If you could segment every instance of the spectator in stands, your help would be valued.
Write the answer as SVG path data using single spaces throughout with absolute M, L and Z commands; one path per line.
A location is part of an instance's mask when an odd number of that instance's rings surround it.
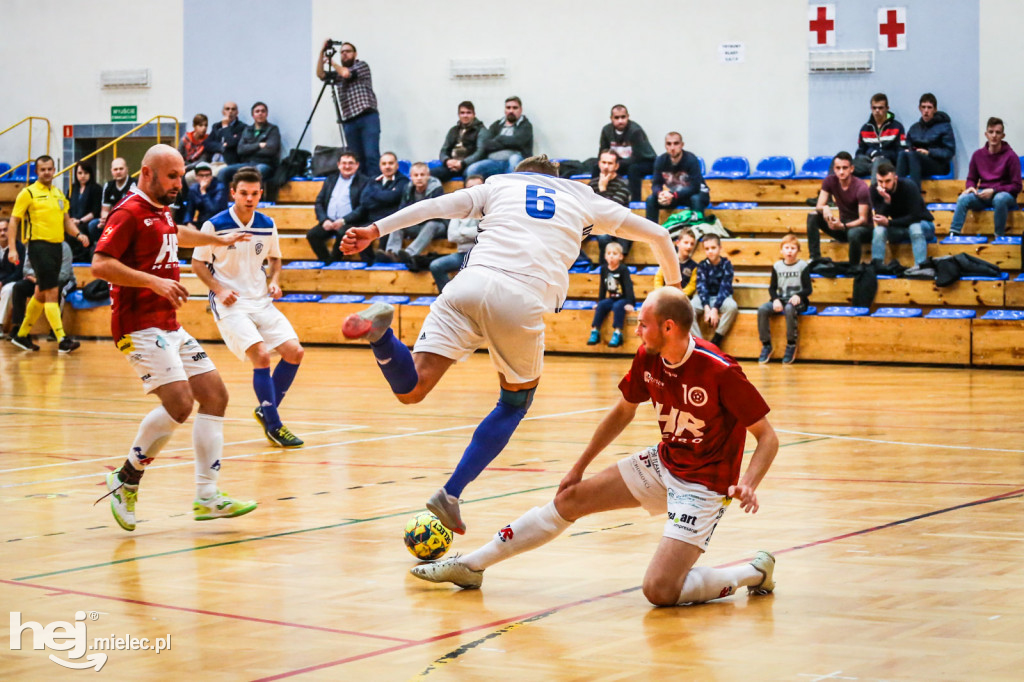
M 1002 119 L 992 116 L 987 122 L 985 133 L 987 144 L 972 154 L 966 182 L 966 190 L 959 196 L 950 229 L 950 234 L 957 235 L 961 233 L 968 210 L 982 210 L 990 207 L 994 208 L 994 227 L 996 236 L 1005 236 L 1008 212 L 1016 208 L 1017 196 L 1022 190 L 1021 168 L 1020 159 L 1005 140 L 1004 125 Z
M 431 175 L 445 182 L 457 176 L 462 176 L 467 167 L 482 159 L 484 152 L 483 147 L 491 133 L 476 116 L 474 104 L 470 101 L 462 101 L 458 107 L 458 123 L 448 131 L 440 152 L 441 165 L 431 169 Z
M 237 150 L 238 144 L 247 126 L 238 117 L 239 111 L 237 103 L 232 101 L 226 101 L 222 109 L 222 119 L 212 126 L 206 146 L 207 150 L 212 154 L 211 164 L 216 173 L 225 165 L 236 164 L 240 161 Z
M 23 278 L 23 266 L 25 259 L 24 246 L 9 237 L 9 221 L 5 218 L 0 218 L 0 338 L 5 338 L 7 334 L 4 333 L 8 309 L 15 284 Z M 11 262 L 8 258 L 8 252 L 9 248 L 15 248 L 18 254 L 17 263 Z
M 800 245 L 796 235 L 789 233 L 782 238 L 780 248 L 782 258 L 773 265 L 769 287 L 769 301 L 761 305 L 758 310 L 758 330 L 762 348 L 758 362 L 764 364 L 769 362 L 773 351 L 770 330 L 770 316 L 774 314 L 785 314 L 787 343 L 783 359 L 783 364 L 791 364 L 796 358 L 798 335 L 798 315 L 807 309 L 809 297 L 812 291 L 811 274 L 807 261 L 798 259 Z
M 696 238 L 691 228 L 685 228 L 676 239 L 678 257 L 680 264 L 683 286 L 682 292 L 688 297 L 692 297 L 696 291 L 698 263 L 692 258 L 696 245 Z M 654 289 L 665 287 L 664 274 L 660 266 L 654 277 Z
M 260 172 L 266 182 L 278 165 L 281 151 L 281 136 L 278 126 L 268 122 L 268 108 L 266 104 L 258 101 L 252 107 L 253 124 L 246 127 L 238 143 L 237 147 L 239 162 L 221 169 L 218 175 L 218 179 L 223 187 L 229 186 L 232 177 L 237 170 L 244 166 L 253 166 Z
M 600 270 L 599 300 L 595 309 L 591 331 L 586 345 L 595 345 L 600 342 L 600 329 L 609 312 L 613 314 L 613 333 L 607 345 L 612 349 L 623 345 L 622 330 L 624 326 L 626 312 L 633 310 L 636 303 L 630 273 L 624 261 L 623 247 L 614 241 L 605 247 L 604 260 Z
M 618 155 L 620 174 L 628 177 L 631 197 L 633 201 L 642 201 L 642 184 L 645 176 L 652 173 L 654 161 L 657 155 L 642 127 L 630 119 L 626 105 L 618 104 L 611 108 L 611 122 L 602 128 L 599 147 L 602 152 L 609 149 Z
M 89 224 L 100 216 L 102 200 L 102 189 L 95 180 L 95 173 L 92 164 L 86 160 L 77 163 L 74 171 L 75 179 L 70 191 L 68 216 L 80 233 L 88 235 Z M 90 257 L 90 249 L 82 244 L 81 240 L 66 234 L 65 241 L 71 246 L 75 262 L 87 262 Z
M 406 264 L 410 271 L 417 272 L 422 269 L 414 259 L 435 239 L 445 233 L 448 224 L 447 220 L 434 219 L 390 233 L 385 248 L 386 257 Z M 399 210 L 425 199 L 435 198 L 444 194 L 441 181 L 431 176 L 428 164 L 421 162 L 413 163 L 410 169 L 410 182 L 403 191 Z M 412 238 L 409 246 L 403 248 L 404 238 Z
M 598 172 L 589 182 L 590 187 L 599 195 L 628 208 L 630 197 L 630 190 L 626 183 L 618 174 L 620 160 L 615 152 L 605 148 L 600 154 L 598 164 Z M 622 246 L 623 256 L 628 255 L 633 242 L 627 239 L 603 234 L 596 237 L 599 247 L 599 264 L 604 265 L 604 256 L 607 244 L 614 242 Z
M 339 51 L 341 62 L 332 62 L 327 52 L 333 47 L 329 39 L 322 48 L 317 67 L 317 77 L 323 81 L 327 76 L 326 65 L 334 66 L 334 81 L 342 115 L 342 123 L 347 147 L 355 153 L 360 162 L 364 174 L 371 178 L 380 161 L 380 122 L 377 99 L 373 89 L 371 69 L 367 63 L 358 59 L 356 47 L 351 43 L 346 42 L 340 45 Z
M 398 157 L 392 152 L 386 152 L 381 155 L 379 163 L 380 175 L 366 184 L 360 196 L 359 215 L 352 225 L 371 225 L 377 221 L 397 211 L 409 179 L 398 171 Z M 372 264 L 378 256 L 385 256 L 380 259 L 385 262 L 391 262 L 382 251 L 375 251 L 370 247 L 361 252 L 361 257 L 364 261 Z
M 206 162 L 200 162 L 195 167 L 196 181 L 188 190 L 187 209 L 188 213 L 186 223 L 191 228 L 201 230 L 204 224 L 215 215 L 227 209 L 229 196 L 228 189 L 220 184 L 213 174 L 210 164 Z
M 646 201 L 646 218 L 658 224 L 660 210 L 683 206 L 702 213 L 710 203 L 710 193 L 704 181 L 697 156 L 685 150 L 682 135 L 677 132 L 671 132 L 666 135 L 665 142 L 666 153 L 657 157 L 654 164 L 652 190 Z
M 193 117 L 193 129 L 182 136 L 178 149 L 186 164 L 186 170 L 191 171 L 201 162 L 209 162 L 213 155 L 211 151 L 210 138 L 208 134 L 208 117 L 200 112 Z
M 370 182 L 366 175 L 359 173 L 359 162 L 354 152 L 346 149 L 341 154 L 337 165 L 338 171 L 327 176 L 315 201 L 315 208 L 318 224 L 308 231 L 306 237 L 317 259 L 327 264 L 342 260 L 340 241 L 346 227 L 360 225 L 360 203 L 362 191 Z M 327 244 L 333 240 L 334 242 L 329 252 Z
M 869 178 L 874 176 L 878 164 L 886 160 L 893 164 L 897 163 L 899 153 L 905 147 L 905 130 L 903 126 L 889 110 L 887 96 L 882 93 L 877 93 L 871 97 L 871 114 L 868 120 L 859 130 L 858 145 L 854 161 L 854 174 L 860 178 Z
M 868 185 L 862 180 L 853 176 L 853 157 L 847 152 L 841 151 L 833 158 L 831 172 L 822 182 L 815 210 L 808 215 L 806 226 L 810 259 L 821 259 L 820 232 L 824 232 L 838 241 L 849 244 L 849 261 L 855 264 L 861 261 L 862 244 L 870 243 L 873 229 L 870 216 L 870 198 Z M 834 202 L 836 210 L 832 209 L 829 204 Z
M 701 242 L 707 258 L 698 264 L 696 294 L 691 301 L 696 315 L 690 332 L 697 338 L 701 338 L 700 323 L 702 317 L 706 324 L 715 329 L 711 342 L 719 346 L 733 324 L 738 313 L 738 307 L 732 295 L 733 289 L 734 269 L 729 259 L 721 255 L 721 240 L 716 234 L 707 234 Z
M 466 257 L 476 242 L 478 231 L 479 219 L 466 218 L 462 219 L 457 218 L 449 221 L 447 233 L 447 239 L 456 245 L 456 252 L 440 257 L 430 262 L 429 269 L 435 281 L 439 294 L 449 282 L 449 274 L 460 270 Z M 477 175 L 466 177 L 465 187 L 469 188 L 484 183 L 484 177 Z
M 466 170 L 466 174 L 478 174 L 486 177 L 496 174 L 514 171 L 519 162 L 533 154 L 533 131 L 531 123 L 522 112 L 522 104 L 519 97 L 511 96 L 505 100 L 505 117 L 497 120 L 489 127 L 488 138 L 483 144 L 484 158 L 468 166 Z
M 950 118 L 947 113 L 937 110 L 937 101 L 933 93 L 924 93 L 919 101 L 920 120 L 912 125 L 906 135 L 906 149 L 900 151 L 897 161 L 897 174 L 901 177 L 909 177 L 916 185 L 921 186 L 922 176 L 944 175 L 949 173 L 956 149 L 955 137 Z
M 927 241 L 935 238 L 935 228 L 932 215 L 927 209 L 917 185 L 907 178 L 898 178 L 893 165 L 886 160 L 878 165 L 875 182 L 871 186 L 870 192 L 874 214 L 874 229 L 872 243 L 872 261 L 884 261 L 886 239 L 891 244 L 911 242 L 915 266 L 919 266 L 927 257 Z
M 99 217 L 88 224 L 88 235 L 91 243 L 96 244 L 105 227 L 107 218 L 112 208 L 121 201 L 135 183 L 134 179 L 129 176 L 127 164 L 124 158 L 118 157 L 111 162 L 111 172 L 112 178 L 103 186 L 101 208 Z

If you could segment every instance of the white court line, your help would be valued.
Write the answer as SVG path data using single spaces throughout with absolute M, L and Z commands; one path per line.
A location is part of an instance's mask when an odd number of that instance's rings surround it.
M 403 438 L 469 429 L 475 429 L 479 423 L 460 426 L 409 433 L 382 436 L 303 447 L 298 451 L 303 452 L 317 449 Z M 38 480 L 12 484 L 2 485 L 0 489 L 14 488 L 47 483 L 51 483 L 89 478 L 98 478 L 98 473 L 89 474 L 51 479 Z M 589 409 L 552 414 L 533 417 L 526 417 L 523 421 L 541 420 L 589 413 L 607 411 L 607 406 Z M 274 449 L 221 457 L 222 460 L 238 459 L 270 454 L 278 454 L 282 452 L 279 448 Z M 168 464 L 151 465 L 146 469 L 154 469 L 171 468 L 183 466 L 193 466 L 193 461 Z
M 146 414 L 135 414 L 120 412 L 95 411 L 49 408 L 42 408 L 11 406 L 0 407 L 0 412 L 7 410 L 15 410 L 31 412 L 40 412 L 68 414 L 80 414 L 104 416 L 114 416 L 123 418 L 127 420 L 141 420 Z M 320 422 L 301 421 L 289 420 L 289 424 L 297 424 L 319 426 L 332 426 L 332 424 Z M 253 418 L 234 418 L 224 417 L 225 421 L 236 422 L 251 422 Z
M 1024 453 L 1024 450 L 1016 449 L 988 448 L 984 447 L 910 442 L 875 439 L 828 434 L 807 432 L 779 429 L 774 429 L 779 433 L 783 433 L 796 435 L 820 437 L 843 440 L 848 440 L 882 444 L 903 445 L 908 446 L 929 447 L 962 450 L 994 452 L 1015 453 Z
M 110 460 L 118 460 L 127 456 L 125 454 L 107 457 L 93 458 L 55 463 L 0 470 L 0 474 L 70 465 L 85 464 Z M 363 429 L 369 427 L 362 425 L 351 425 L 349 426 L 302 434 L 307 437 L 317 435 Z M 227 446 L 265 442 L 263 438 L 223 443 Z M 161 451 L 165 453 L 192 451 L 192 446 Z

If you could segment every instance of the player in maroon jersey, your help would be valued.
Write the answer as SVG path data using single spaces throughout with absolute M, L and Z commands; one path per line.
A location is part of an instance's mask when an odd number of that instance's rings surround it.
M 667 514 L 663 537 L 644 577 L 643 593 L 653 605 L 699 603 L 732 594 L 743 585 L 752 593 L 766 594 L 774 590 L 774 556 L 761 550 L 750 563 L 722 569 L 694 567 L 731 500 L 736 498 L 745 512 L 757 512 L 758 503 L 755 491 L 777 453 L 778 439 L 767 418 L 768 406 L 735 361 L 721 353 L 716 346 L 690 335 L 694 312 L 689 302 L 679 289 L 661 288 L 650 295 L 640 310 L 637 331 L 643 342 L 619 387 L 623 397 L 602 420 L 580 458 L 563 479 L 555 499 L 544 507 L 536 507 L 498 532 L 490 543 L 465 556 L 415 566 L 411 573 L 431 582 L 451 582 L 463 588 L 479 587 L 486 567 L 552 540 L 581 517 L 603 511 L 641 506 L 652 515 Z M 592 460 L 613 441 L 634 418 L 639 404 L 651 399 L 661 425 L 662 441 L 609 467 L 585 481 L 581 477 Z M 756 437 L 757 446 L 745 473 L 739 476 L 747 430 Z
M 231 499 L 216 488 L 223 442 L 223 421 L 229 393 L 216 369 L 198 342 L 180 327 L 175 314 L 188 298 L 188 292 L 179 281 L 178 246 L 227 245 L 250 238 L 247 233 L 221 237 L 175 226 L 169 207 L 181 190 L 185 169 L 182 157 L 172 146 L 154 145 L 145 154 L 138 184 L 110 213 L 93 259 L 92 274 L 111 283 L 113 340 L 142 379 L 145 393 L 156 393 L 162 404 L 144 417 L 125 464 L 107 475 L 106 483 L 112 497 L 111 509 L 117 523 L 128 532 L 135 529 L 135 506 L 139 482 L 145 470 L 172 435 L 175 428 L 189 417 L 195 400 L 200 406 L 192 430 L 197 488 L 193 511 L 196 520 L 241 516 L 256 508 L 256 502 Z

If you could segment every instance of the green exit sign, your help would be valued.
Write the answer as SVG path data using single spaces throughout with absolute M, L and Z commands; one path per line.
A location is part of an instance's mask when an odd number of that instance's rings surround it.
M 137 106 L 131 105 L 133 106 L 111 106 L 111 122 L 133 122 L 137 121 Z

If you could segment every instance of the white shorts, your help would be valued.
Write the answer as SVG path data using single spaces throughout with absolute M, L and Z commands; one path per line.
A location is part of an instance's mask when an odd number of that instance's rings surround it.
M 198 342 L 182 328 L 174 331 L 167 331 L 156 328 L 146 328 L 121 337 L 116 343 L 119 350 L 127 356 L 129 362 L 138 374 L 143 383 L 144 392 L 149 393 L 161 386 L 178 381 L 185 381 L 189 378 L 215 370 L 216 368 Z
M 230 313 L 216 319 L 217 326 L 227 347 L 241 360 L 246 360 L 246 350 L 255 344 L 262 342 L 271 350 L 290 340 L 298 340 L 297 335 L 289 321 L 272 303 L 259 311 Z
M 662 467 L 658 453 L 657 447 L 651 447 L 618 461 L 620 475 L 633 496 L 652 516 L 668 513 L 663 535 L 698 547 L 702 550 L 706 549 L 716 526 L 732 499 L 712 491 L 700 484 L 680 480 Z
M 544 293 L 546 285 L 535 287 L 494 269 L 477 266 L 464 269 L 445 287 L 443 292 L 432 305 L 414 347 L 414 352 L 429 352 L 458 361 L 464 360 L 486 341 L 492 362 L 498 371 L 511 383 L 527 383 L 540 377 L 543 365 L 544 341 Z

